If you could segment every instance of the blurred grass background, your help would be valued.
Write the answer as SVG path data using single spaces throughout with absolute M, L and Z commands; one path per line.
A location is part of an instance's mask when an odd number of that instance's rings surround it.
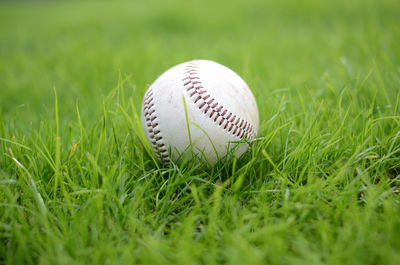
M 69 1 L 52 2 L 42 1 L 0 2 L 0 264 L 321 264 L 396 264 L 400 259 L 400 155 L 400 65 L 400 2 L 396 0 L 282 1 L 184 1 Z M 134 113 L 139 111 L 144 90 L 163 72 L 176 64 L 192 59 L 213 59 L 236 71 L 249 85 L 257 99 L 261 122 L 260 137 L 243 159 L 220 165 L 209 171 L 194 167 L 159 167 L 144 150 L 134 125 Z
M 351 80 L 358 77 L 362 78 L 383 64 L 394 72 L 398 71 L 399 6 L 397 1 L 253 1 L 156 1 L 151 3 L 137 2 L 29 2 L 2 3 L 0 13 L 0 50 L 1 92 L 0 104 L 3 114 L 18 112 L 20 119 L 35 120 L 52 108 L 53 88 L 57 89 L 62 99 L 61 112 L 67 118 L 71 108 L 78 101 L 86 106 L 82 111 L 89 115 L 93 114 L 101 102 L 101 97 L 117 85 L 119 70 L 123 76 L 132 75 L 131 81 L 138 89 L 138 99 L 147 87 L 161 73 L 175 64 L 195 58 L 211 59 L 226 65 L 240 73 L 255 91 L 259 99 L 276 89 L 287 88 L 293 93 L 307 85 L 307 92 L 314 94 L 330 93 L 326 87 L 328 82 L 337 87 L 345 86 Z M 396 90 L 387 88 L 378 97 L 394 97 Z M 262 118 L 268 118 L 268 110 L 263 109 Z M 382 70 L 384 75 L 393 73 Z

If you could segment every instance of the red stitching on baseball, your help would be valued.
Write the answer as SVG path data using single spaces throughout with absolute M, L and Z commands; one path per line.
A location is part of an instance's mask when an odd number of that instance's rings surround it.
M 168 155 L 164 153 L 168 152 L 168 150 L 163 142 L 162 135 L 159 133 L 161 132 L 158 126 L 157 118 L 156 113 L 154 107 L 153 97 L 153 93 L 150 88 L 144 95 L 143 105 L 142 109 L 145 116 L 146 124 L 149 137 L 151 139 L 150 144 L 153 150 L 157 157 L 163 161 L 163 162 L 168 164 L 170 161 Z
M 233 132 L 234 136 L 235 135 L 238 128 L 238 127 L 235 126 L 235 128 Z
M 198 70 L 198 65 L 196 61 L 192 61 L 185 66 L 184 73 L 183 82 L 187 92 L 191 91 L 190 96 L 195 104 L 202 99 L 202 103 L 197 107 L 201 110 L 205 105 L 204 115 L 211 109 L 210 113 L 209 118 L 213 118 L 214 122 L 218 123 L 221 126 L 226 130 L 232 134 L 240 138 L 253 139 L 256 135 L 254 127 L 250 123 L 230 112 L 226 108 L 221 105 L 219 106 L 218 102 L 213 102 L 216 100 L 210 96 L 204 88 L 201 83 Z

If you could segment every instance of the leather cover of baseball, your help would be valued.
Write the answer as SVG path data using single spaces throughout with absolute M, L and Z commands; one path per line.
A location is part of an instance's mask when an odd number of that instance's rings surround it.
M 141 123 L 147 139 L 159 160 L 168 164 L 171 159 L 176 162 L 195 156 L 212 166 L 220 159 L 224 158 L 228 153 L 239 157 L 246 151 L 249 145 L 246 141 L 255 138 L 258 132 L 259 116 L 256 101 L 247 84 L 234 72 L 228 68 L 215 62 L 206 60 L 194 60 L 177 65 L 165 72 L 149 87 L 144 96 L 142 107 Z

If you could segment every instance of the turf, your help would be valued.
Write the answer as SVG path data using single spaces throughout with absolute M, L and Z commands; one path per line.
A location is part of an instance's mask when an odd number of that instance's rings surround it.
M 400 29 L 400 3 L 394 0 L 372 1 L 206 1 L 162 1 L 150 3 L 100 2 L 0 2 L 0 264 L 364 264 L 399 264 L 400 260 Z M 215 60 L 231 68 L 244 78 L 256 96 L 261 120 L 258 138 L 242 158 L 219 164 L 210 170 L 188 164 L 165 167 L 157 163 L 143 140 L 138 118 L 142 96 L 149 84 L 163 72 L 174 65 L 194 58 Z

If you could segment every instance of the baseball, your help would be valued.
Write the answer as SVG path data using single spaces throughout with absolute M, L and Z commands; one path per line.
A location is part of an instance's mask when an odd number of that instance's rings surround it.
M 171 159 L 176 162 L 191 158 L 194 156 L 211 166 L 229 154 L 239 157 L 250 147 L 248 141 L 256 137 L 258 130 L 259 116 L 256 101 L 247 84 L 234 72 L 228 68 L 215 62 L 206 60 L 194 60 L 177 65 L 166 71 L 149 87 L 144 96 L 142 107 L 141 123 L 146 137 L 157 157 L 161 162 L 169 163 Z

